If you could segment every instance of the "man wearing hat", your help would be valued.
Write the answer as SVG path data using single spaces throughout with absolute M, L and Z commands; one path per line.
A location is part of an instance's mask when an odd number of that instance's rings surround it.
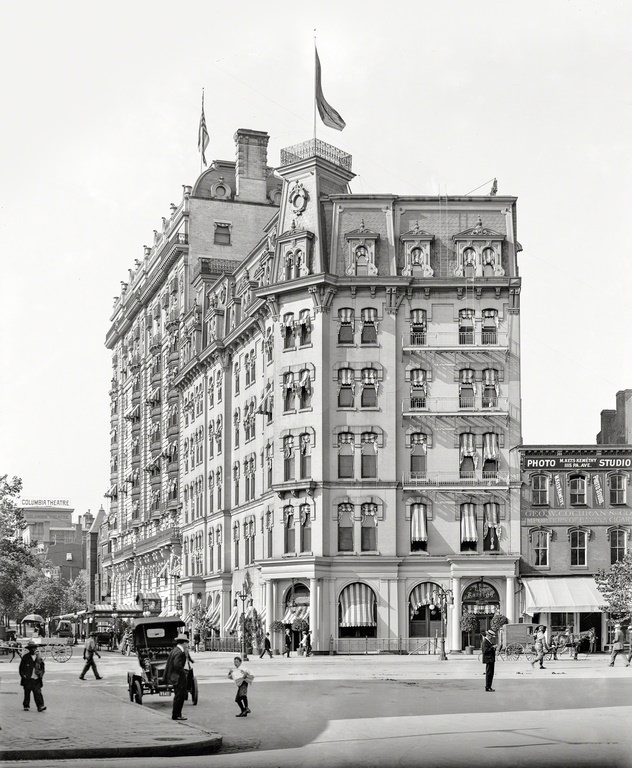
M 496 634 L 493 630 L 488 629 L 483 636 L 481 649 L 482 651 L 482 661 L 486 664 L 485 679 L 485 691 L 490 692 L 494 692 L 492 685 L 494 675 L 496 646 L 495 645 Z
M 43 678 L 45 670 L 45 665 L 38 651 L 39 646 L 31 640 L 26 645 L 27 652 L 22 656 L 19 668 L 19 672 L 24 692 L 23 707 L 26 712 L 30 707 L 31 691 L 32 693 L 39 713 L 46 710 L 42 693 Z
M 609 666 L 613 668 L 616 657 L 619 653 L 623 653 L 624 649 L 624 635 L 620 623 L 616 623 L 614 629 L 613 641 L 611 651 L 611 656 Z
M 182 714 L 182 709 L 187 693 L 187 673 L 185 666 L 187 659 L 188 637 L 180 632 L 176 639 L 176 644 L 169 654 L 165 669 L 165 680 L 174 687 L 174 695 L 172 711 L 172 719 L 179 721 L 187 720 Z

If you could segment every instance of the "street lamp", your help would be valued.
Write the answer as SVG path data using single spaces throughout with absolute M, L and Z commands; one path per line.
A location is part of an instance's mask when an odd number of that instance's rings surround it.
M 242 605 L 241 618 L 241 653 L 243 661 L 248 661 L 245 631 L 245 604 L 247 600 L 251 606 L 252 605 L 251 592 L 251 585 L 245 582 L 244 583 L 241 590 L 235 593 L 234 607 L 238 607 L 238 600 L 241 600 Z
M 445 589 L 437 584 L 432 595 L 433 603 L 429 605 L 431 611 L 438 607 L 441 613 L 441 636 L 439 640 L 440 646 L 440 660 L 444 661 L 448 660 L 445 650 L 445 638 L 447 619 L 447 606 L 453 604 L 453 591 L 450 589 Z

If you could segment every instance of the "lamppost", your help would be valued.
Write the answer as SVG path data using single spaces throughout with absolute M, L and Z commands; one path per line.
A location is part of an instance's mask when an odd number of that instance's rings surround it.
M 241 590 L 235 593 L 234 607 L 238 607 L 238 600 L 241 600 L 242 608 L 240 621 L 241 629 L 241 653 L 243 661 L 248 661 L 245 628 L 245 604 L 247 600 L 251 606 L 252 605 L 251 592 L 251 585 L 245 582 L 244 583 Z
M 453 604 L 453 591 L 450 589 L 445 589 L 437 584 L 432 594 L 433 603 L 429 605 L 431 611 L 438 607 L 441 614 L 441 635 L 439 640 L 440 646 L 440 660 L 444 661 L 448 660 L 445 650 L 445 636 L 447 620 L 447 606 Z

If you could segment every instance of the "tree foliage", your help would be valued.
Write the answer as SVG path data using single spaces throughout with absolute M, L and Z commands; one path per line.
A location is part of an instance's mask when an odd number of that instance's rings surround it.
M 22 480 L 14 476 L 10 481 L 7 474 L 0 476 L 0 538 L 15 541 L 18 533 L 26 527 L 26 522 L 21 511 L 17 506 L 16 499 L 22 488 Z
M 600 609 L 610 613 L 612 620 L 626 620 L 632 615 L 632 553 L 628 552 L 622 559 L 611 565 L 609 570 L 599 569 L 595 575 L 595 582 L 604 599 L 605 605 Z

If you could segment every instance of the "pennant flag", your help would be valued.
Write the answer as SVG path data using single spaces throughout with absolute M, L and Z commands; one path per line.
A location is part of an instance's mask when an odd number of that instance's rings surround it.
M 327 126 L 342 131 L 346 125 L 345 121 L 341 116 L 326 100 L 323 94 L 321 82 L 321 66 L 317 50 L 315 47 L 315 95 L 318 111 L 323 122 Z
M 209 143 L 209 136 L 206 125 L 204 110 L 204 89 L 202 95 L 202 108 L 198 133 L 198 149 L 201 153 L 201 159 L 205 167 L 207 165 L 205 157 L 205 151 Z

